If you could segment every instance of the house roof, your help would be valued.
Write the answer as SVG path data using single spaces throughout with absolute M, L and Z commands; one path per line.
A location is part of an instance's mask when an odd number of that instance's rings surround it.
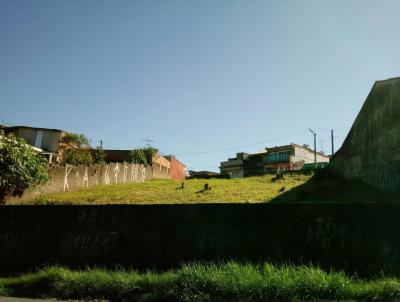
M 8 131 L 16 130 L 21 128 L 28 129 L 44 130 L 48 131 L 59 132 L 66 132 L 60 129 L 44 128 L 39 127 L 23 126 L 12 126 L 10 127 L 5 127 L 5 130 Z
M 108 162 L 118 162 L 129 161 L 129 155 L 131 151 L 132 150 L 114 150 L 106 149 L 105 151 L 104 149 L 105 159 Z M 91 151 L 94 152 L 96 152 L 96 150 Z
M 221 174 L 216 172 L 210 171 L 196 171 L 190 170 L 189 172 L 194 175 L 198 175 L 202 174 L 203 176 L 203 174 L 208 175 L 217 175 Z

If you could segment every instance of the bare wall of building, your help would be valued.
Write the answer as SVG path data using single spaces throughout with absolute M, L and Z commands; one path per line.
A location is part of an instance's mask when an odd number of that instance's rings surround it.
M 24 139 L 28 144 L 45 150 L 51 152 L 57 152 L 58 150 L 60 140 L 62 133 L 62 131 L 55 130 L 49 129 L 33 128 L 27 127 L 17 127 L 11 130 L 14 134 Z M 38 141 L 39 145 L 35 146 Z

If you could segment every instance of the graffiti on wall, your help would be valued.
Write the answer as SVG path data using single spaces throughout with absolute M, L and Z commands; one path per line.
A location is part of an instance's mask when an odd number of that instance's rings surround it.
M 87 166 L 79 166 L 66 165 L 63 172 L 63 184 L 62 191 L 66 192 L 70 191 L 71 183 L 72 181 L 74 183 L 74 187 L 87 187 L 100 184 L 105 184 L 105 185 L 134 182 L 143 182 L 147 179 L 151 179 L 152 177 L 151 171 L 142 165 L 125 163 L 111 163 L 103 166 L 99 165 L 87 167 Z M 75 182 L 71 176 L 71 172 L 75 174 Z
M 73 166 L 67 164 L 65 167 L 64 185 L 64 192 L 67 191 L 69 191 L 68 176 L 72 170 Z
M 317 217 L 314 224 L 308 226 L 307 231 L 307 244 L 314 244 L 318 241 L 322 249 L 327 250 L 334 248 L 334 244 L 338 244 L 341 249 L 345 247 L 346 240 L 348 236 L 348 230 L 341 226 L 337 225 L 333 217 Z

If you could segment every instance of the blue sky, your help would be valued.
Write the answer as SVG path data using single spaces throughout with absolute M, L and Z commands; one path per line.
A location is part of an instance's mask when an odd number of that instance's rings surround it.
M 0 120 L 9 124 L 56 128 L 86 134 L 96 146 L 102 138 L 105 148 L 128 149 L 144 145 L 143 138 L 150 138 L 163 153 L 174 154 L 192 169 L 218 170 L 219 162 L 241 151 L 257 151 L 263 148 L 292 142 L 312 145 L 312 137 L 307 128 L 314 128 L 318 134 L 318 148 L 330 153 L 329 129 L 334 127 L 337 147 L 341 144 L 372 86 L 374 81 L 398 76 L 400 69 L 399 1 L 243 1 L 228 0 L 212 1 L 80 1 L 0 0 Z

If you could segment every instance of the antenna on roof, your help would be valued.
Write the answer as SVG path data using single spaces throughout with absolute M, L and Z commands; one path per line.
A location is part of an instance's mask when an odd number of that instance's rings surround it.
M 14 124 L 8 122 L 3 118 L 5 117 L 1 117 L 1 121 L 0 125 L 7 126 L 14 126 Z
M 146 143 L 146 147 L 151 147 L 152 145 L 153 142 L 154 144 L 154 140 L 153 140 L 149 138 L 143 138 L 142 141 L 144 141 Z
M 319 140 L 320 148 L 321 152 L 324 152 L 324 145 L 325 139 L 319 139 L 318 142 Z
M 317 160 L 316 155 L 316 137 L 317 135 L 315 131 L 313 131 L 310 127 L 309 131 L 313 134 L 314 140 L 314 164 L 316 165 Z

